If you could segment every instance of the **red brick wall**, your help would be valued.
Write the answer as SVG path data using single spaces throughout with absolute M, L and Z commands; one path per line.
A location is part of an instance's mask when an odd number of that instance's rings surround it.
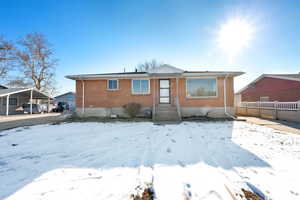
M 158 80 L 150 80 L 150 94 L 140 95 L 136 95 L 132 94 L 131 89 L 131 79 L 119 79 L 119 90 L 111 91 L 107 90 L 107 80 L 85 80 L 85 107 L 120 107 L 127 103 L 136 102 L 148 107 L 153 105 L 153 89 L 155 85 L 156 97 L 156 102 L 158 102 Z M 186 98 L 186 78 L 179 78 L 179 100 L 182 107 L 194 107 L 201 106 L 220 107 L 224 107 L 224 101 L 223 82 L 224 78 L 217 78 L 218 93 L 218 97 L 214 98 Z M 228 78 L 227 83 L 227 106 L 233 106 L 233 98 L 234 94 L 233 89 L 233 78 Z M 82 105 L 82 83 L 80 80 L 76 80 L 76 106 L 80 108 Z M 176 103 L 176 79 L 171 79 L 171 102 L 174 106 Z
M 150 88 L 151 94 L 146 94 L 140 95 L 132 94 L 131 89 L 131 79 L 119 79 L 119 90 L 107 90 L 107 80 L 88 80 L 84 81 L 85 87 L 85 107 L 120 107 L 128 103 L 134 102 L 142 104 L 142 106 L 152 106 L 153 97 L 152 94 L 153 80 L 150 81 Z M 81 81 L 76 81 L 76 107 L 82 107 L 82 85 Z
M 281 101 L 285 102 L 290 101 L 296 101 L 300 100 L 300 82 L 296 81 L 280 79 L 275 78 L 265 77 L 257 82 L 253 88 L 249 88 L 245 90 L 241 93 L 242 99 L 242 101 L 259 101 L 261 96 L 262 97 L 268 96 L 270 101 Z

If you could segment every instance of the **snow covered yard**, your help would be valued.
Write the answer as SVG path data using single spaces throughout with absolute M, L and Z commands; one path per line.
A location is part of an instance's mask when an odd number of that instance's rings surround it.
M 157 126 L 149 122 L 133 123 L 120 123 L 68 123 L 57 125 L 42 125 L 25 128 L 17 128 L 0 133 L 0 199 L 18 200 L 53 199 L 95 199 L 99 200 L 118 199 L 130 199 L 130 195 L 137 192 L 137 186 L 152 185 L 157 199 L 164 200 L 186 200 L 190 199 L 217 200 L 227 200 L 231 199 L 224 184 L 232 191 L 240 193 L 241 188 L 247 188 L 246 182 L 253 184 L 274 200 L 281 200 L 286 199 L 293 200 L 300 199 L 300 136 L 281 132 L 269 128 L 241 122 L 186 122 L 176 125 Z

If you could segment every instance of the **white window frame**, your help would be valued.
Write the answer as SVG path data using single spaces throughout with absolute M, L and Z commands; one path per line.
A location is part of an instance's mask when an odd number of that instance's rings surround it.
M 107 90 L 112 91 L 119 90 L 119 80 L 117 79 L 108 79 L 107 82 Z M 115 89 L 110 89 L 109 86 L 109 81 L 117 81 L 117 88 Z
M 186 96 L 187 98 L 196 99 L 211 98 L 218 98 L 218 78 L 216 77 L 187 77 L 186 80 Z M 216 83 L 216 95 L 214 96 L 188 96 L 188 80 L 191 79 L 215 79 Z
M 151 92 L 150 84 L 151 86 L 150 81 L 150 79 L 132 79 L 131 82 L 131 90 L 132 94 L 137 95 L 144 95 L 152 93 Z M 148 82 L 148 86 L 149 90 L 148 93 L 136 93 L 134 92 L 133 83 L 134 80 L 141 80 L 139 81 L 143 80 L 147 80 Z

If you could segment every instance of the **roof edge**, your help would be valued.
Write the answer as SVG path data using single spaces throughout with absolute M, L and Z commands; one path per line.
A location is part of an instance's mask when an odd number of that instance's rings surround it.
M 56 96 L 52 98 L 57 98 L 65 95 L 70 94 L 70 93 L 75 95 L 76 93 L 72 91 L 67 92 Z
M 64 77 L 73 80 L 95 80 L 99 79 L 116 78 L 144 78 L 146 77 L 151 78 L 153 74 L 144 72 L 146 73 L 140 72 L 142 73 L 137 73 L 133 72 L 135 73 L 121 73 L 101 74 L 86 74 L 72 75 L 68 75 Z M 232 75 L 233 77 L 238 76 L 245 74 L 245 72 L 235 71 L 202 71 L 204 72 L 198 71 L 186 71 L 181 74 L 179 74 L 183 77 L 194 76 L 221 76 Z M 171 74 L 178 75 L 178 73 L 177 73 L 173 73 Z M 165 76 L 165 74 L 161 74 L 161 76 Z
M 4 97 L 10 95 L 24 92 L 32 90 L 41 94 L 47 97 L 51 98 L 51 96 L 46 94 L 45 93 L 38 90 L 34 88 L 17 88 L 15 89 L 20 89 L 15 91 L 14 91 L 3 94 L 0 95 L 0 97 Z M 6 89 L 2 89 L 5 90 L 9 90 L 10 88 Z
M 284 80 L 299 81 L 300 83 L 300 79 L 287 77 L 281 76 L 279 74 L 279 76 L 275 74 L 263 74 L 261 75 L 257 78 L 251 82 L 241 89 L 236 93 L 234 94 L 239 94 L 243 92 L 244 90 L 248 89 L 250 85 L 257 82 L 263 78 L 267 77 L 270 78 L 282 79 Z

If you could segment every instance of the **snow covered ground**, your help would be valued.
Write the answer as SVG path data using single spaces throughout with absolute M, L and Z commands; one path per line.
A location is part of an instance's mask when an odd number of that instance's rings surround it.
M 137 186 L 152 184 L 157 199 L 164 200 L 184 200 L 188 199 L 219 200 L 229 200 L 230 196 L 224 185 L 232 191 L 237 192 L 248 182 L 254 185 L 274 200 L 281 200 L 286 199 L 293 200 L 300 199 L 300 136 L 281 132 L 272 129 L 243 122 L 186 122 L 176 125 L 157 126 L 149 122 L 133 123 L 120 123 L 67 123 L 59 125 L 42 125 L 25 128 L 19 128 L 6 131 L 0 133 L 0 199 L 18 200 L 31 199 L 29 200 L 86 199 L 108 200 L 113 199 L 130 199 L 130 195 L 136 192 Z

